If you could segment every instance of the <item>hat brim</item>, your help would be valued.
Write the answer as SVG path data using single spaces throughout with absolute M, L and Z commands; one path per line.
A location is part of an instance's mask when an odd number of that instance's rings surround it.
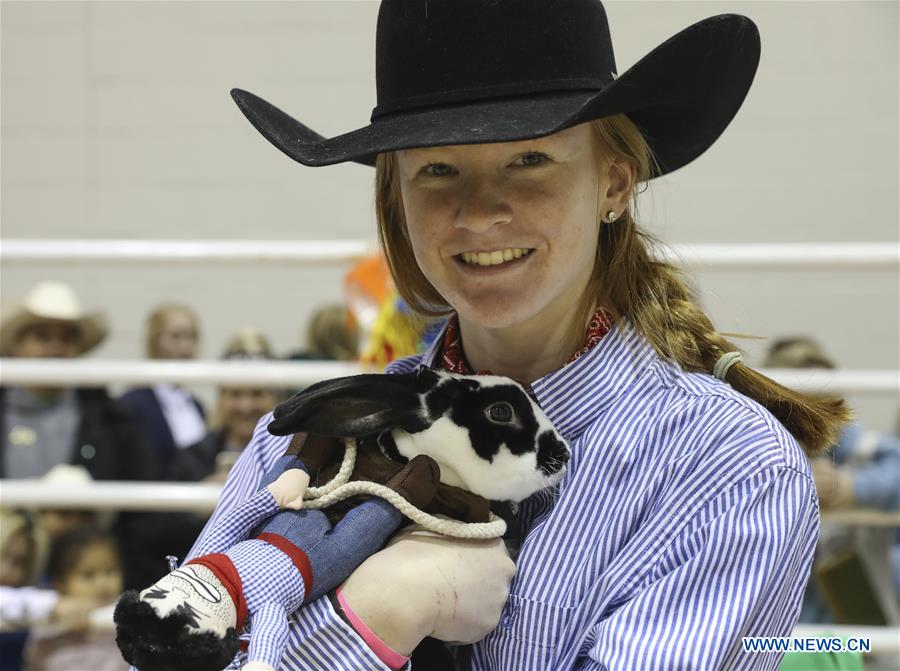
M 80 354 L 86 353 L 98 346 L 105 338 L 108 333 L 108 326 L 106 318 L 99 312 L 86 315 L 77 319 L 63 319 L 33 313 L 23 308 L 19 308 L 7 318 L 3 320 L 0 330 L 0 356 L 9 356 L 18 335 L 24 328 L 38 323 L 53 322 L 75 324 L 81 329 L 82 337 Z
M 658 164 L 653 176 L 669 173 L 692 161 L 709 148 L 731 122 L 747 95 L 759 62 L 760 47 L 759 34 L 754 23 L 743 16 L 728 14 L 708 18 L 684 29 L 652 51 L 603 89 L 567 91 L 475 101 L 470 103 L 419 109 L 381 118 L 360 129 L 327 139 L 260 97 L 238 88 L 231 91 L 235 102 L 254 127 L 275 146 L 292 159 L 307 166 L 321 166 L 352 161 L 372 166 L 379 153 L 407 148 L 514 141 L 544 136 L 590 120 L 621 113 L 627 115 L 644 133 Z

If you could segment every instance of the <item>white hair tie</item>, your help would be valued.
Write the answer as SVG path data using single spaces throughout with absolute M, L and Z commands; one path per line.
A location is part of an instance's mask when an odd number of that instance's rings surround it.
M 713 369 L 713 375 L 717 378 L 724 382 L 728 371 L 734 364 L 743 361 L 742 353 L 738 351 L 724 353 L 717 361 Z

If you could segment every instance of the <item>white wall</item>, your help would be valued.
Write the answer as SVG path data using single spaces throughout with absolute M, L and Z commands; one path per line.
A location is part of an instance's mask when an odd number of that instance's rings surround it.
M 236 85 L 262 95 L 328 136 L 366 125 L 374 100 L 374 2 L 2 2 L 0 6 L 2 24 L 2 238 L 375 238 L 371 170 L 354 164 L 312 170 L 295 164 L 275 150 L 248 125 L 227 94 Z M 898 2 L 633 2 L 607 3 L 621 73 L 660 42 L 695 21 L 721 11 L 747 14 L 761 27 L 763 49 L 760 70 L 744 107 L 722 138 L 700 160 L 653 185 L 643 204 L 644 223 L 669 242 L 898 241 Z M 298 345 L 307 317 L 318 303 L 340 299 L 341 268 L 274 266 L 85 266 L 4 263 L 1 295 L 6 304 L 42 278 L 70 281 L 88 304 L 107 308 L 114 330 L 97 357 L 140 357 L 142 320 L 154 302 L 176 298 L 195 306 L 204 318 L 206 356 L 216 356 L 228 335 L 247 324 L 265 329 L 281 351 Z M 900 368 L 897 271 L 702 272 L 695 279 L 719 330 L 773 336 L 815 332 L 843 367 Z M 892 429 L 897 410 L 897 398 L 852 398 L 869 424 Z M 757 362 L 765 341 L 747 340 L 746 349 Z

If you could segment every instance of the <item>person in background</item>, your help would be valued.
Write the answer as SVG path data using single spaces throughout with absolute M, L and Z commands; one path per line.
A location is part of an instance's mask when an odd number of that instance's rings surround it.
M 53 543 L 48 564 L 48 575 L 51 586 L 61 598 L 84 600 L 104 606 L 114 603 L 123 591 L 123 578 L 122 563 L 115 539 L 112 535 L 93 526 L 82 526 L 66 532 Z M 25 653 L 27 671 L 49 671 L 59 669 L 90 669 L 94 671 L 112 671 L 129 667 L 122 659 L 114 642 L 114 633 L 111 627 L 91 627 L 89 622 L 87 626 L 74 628 L 57 626 L 51 622 L 33 627 Z
M 114 603 L 122 593 L 123 587 L 122 564 L 115 537 L 94 525 L 84 525 L 66 531 L 52 543 L 47 569 L 47 575 L 50 585 L 61 595 L 95 599 L 104 604 Z
M 165 474 L 169 481 L 223 483 L 233 464 L 250 440 L 257 422 L 263 415 L 271 410 L 279 399 L 279 392 L 271 388 L 250 386 L 222 386 L 219 390 L 217 403 L 211 419 L 211 429 L 201 441 L 176 452 Z M 141 544 L 128 552 L 142 558 L 151 572 L 145 573 L 153 582 L 167 572 L 161 558 L 168 556 L 184 557 L 208 519 L 208 515 L 189 512 L 147 514 Z M 227 343 L 222 359 L 228 361 L 264 361 L 276 359 L 267 339 L 259 331 L 248 329 L 239 333 Z
M 94 479 L 132 480 L 157 478 L 156 462 L 147 450 L 140 432 L 127 412 L 101 388 L 75 388 L 41 384 L 42 385 L 0 387 L 0 478 L 40 478 L 58 464 L 82 465 Z M 86 313 L 72 288 L 63 282 L 40 282 L 29 291 L 24 300 L 6 315 L 0 323 L 0 354 L 5 357 L 71 359 L 85 355 L 99 345 L 107 335 L 107 321 L 101 313 Z
M 167 469 L 177 450 L 194 444 L 202 439 L 206 431 L 205 409 L 198 399 L 180 386 L 161 383 L 151 387 L 135 388 L 128 391 L 119 399 L 140 425 L 163 471 Z M 147 318 L 145 347 L 147 358 L 155 360 L 190 360 L 196 357 L 199 340 L 199 320 L 195 312 L 187 306 L 175 303 L 168 303 L 157 306 Z
M 201 441 L 176 453 L 167 472 L 168 479 L 186 481 L 224 482 L 231 466 L 252 437 L 256 424 L 263 415 L 271 410 L 279 399 L 279 393 L 272 388 L 253 386 L 223 386 L 219 388 L 217 404 L 211 419 L 211 429 Z M 239 333 L 229 341 L 221 359 L 229 361 L 271 360 L 275 358 L 270 344 L 263 334 L 253 329 L 248 329 Z
M 0 507 L 0 585 L 12 587 L 20 587 L 32 584 L 37 580 L 37 546 L 32 519 L 24 512 Z
M 20 669 L 24 645 L 30 628 L 43 625 L 51 625 L 61 630 L 83 630 L 88 624 L 90 613 L 101 604 L 100 600 L 89 596 L 75 595 L 62 595 L 53 589 L 38 588 L 35 584 L 38 573 L 38 542 L 35 524 L 31 516 L 21 511 L 0 508 L 0 669 Z
M 13 524 L 14 528 L 18 528 L 18 518 L 27 519 L 27 535 L 24 528 L 21 535 L 10 539 L 12 556 L 27 557 L 29 572 L 27 579 L 22 584 L 46 584 L 45 580 L 50 548 L 64 534 L 76 528 L 110 522 L 108 515 L 102 523 L 103 516 L 88 508 L 76 509 L 71 508 L 57 509 L 40 507 L 24 513 L 16 513 Z M 89 487 L 93 481 L 86 469 L 81 466 L 62 464 L 56 466 L 40 479 L 40 487 L 49 489 Z M 15 549 L 29 548 L 27 555 L 16 554 Z M 89 491 L 85 490 L 84 499 L 91 497 Z M 3 584 L 16 584 L 15 580 L 8 580 Z M 3 524 L 11 524 L 4 517 Z M 7 529 L 3 529 L 5 539 Z M 26 537 L 28 542 L 24 544 Z
M 34 510 L 35 524 L 35 538 L 37 545 L 37 574 L 41 585 L 46 583 L 46 572 L 50 549 L 57 539 L 72 529 L 85 526 L 98 525 L 108 528 L 115 521 L 115 513 L 107 512 L 100 513 L 87 507 L 83 508 L 51 508 L 41 507 Z M 86 469 L 79 465 L 58 464 L 40 479 L 40 486 L 49 490 L 83 488 L 89 488 L 94 481 Z M 86 489 L 83 499 L 90 500 L 90 492 Z
M 857 421 L 844 427 L 833 449 L 829 454 L 812 460 L 813 474 L 822 506 L 826 508 L 869 507 L 890 510 L 900 509 L 900 441 L 894 436 L 866 429 Z M 835 365 L 816 341 L 806 337 L 783 338 L 773 343 L 762 366 L 768 368 L 814 368 L 835 369 Z
M 320 307 L 314 313 L 307 327 L 306 338 L 306 350 L 295 350 L 287 356 L 287 360 L 319 360 L 352 361 L 359 357 L 359 332 L 346 306 L 342 304 L 333 304 Z
M 844 427 L 833 447 L 827 454 L 811 459 L 812 472 L 822 509 L 873 508 L 888 511 L 900 510 L 900 441 L 894 436 L 867 429 L 858 422 L 852 422 Z M 877 529 L 860 530 L 823 525 L 816 566 L 847 547 L 855 547 L 864 557 L 868 579 L 874 581 L 876 594 L 881 608 L 890 622 L 900 611 L 900 537 L 894 529 L 891 538 Z M 768 350 L 763 364 L 764 368 L 821 369 L 836 369 L 835 364 L 816 340 L 808 337 L 789 337 L 775 341 Z M 830 622 L 843 620 L 842 613 L 836 613 L 827 605 L 818 584 L 812 579 L 807 588 L 800 617 L 801 622 Z

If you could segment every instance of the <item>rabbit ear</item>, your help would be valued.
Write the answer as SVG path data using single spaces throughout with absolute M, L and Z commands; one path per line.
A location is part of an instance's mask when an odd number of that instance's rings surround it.
M 428 426 L 422 407 L 422 400 L 417 390 L 416 374 L 366 374 L 323 381 L 300 392 L 275 408 L 274 419 L 267 427 L 272 435 L 285 435 L 302 432 L 327 436 L 358 437 L 375 434 L 390 428 L 399 427 L 411 432 L 420 431 Z
M 410 374 L 415 376 L 418 389 L 422 394 L 426 393 L 440 384 L 441 378 L 439 374 L 434 370 L 426 366 L 420 366 Z

